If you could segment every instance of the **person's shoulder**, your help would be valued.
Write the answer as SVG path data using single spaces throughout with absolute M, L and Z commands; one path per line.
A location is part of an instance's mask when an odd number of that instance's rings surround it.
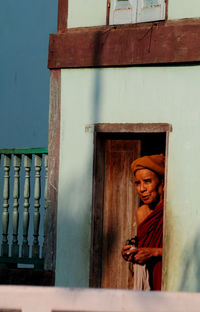
M 136 217 L 137 225 L 138 225 L 143 222 L 143 221 L 149 214 L 149 206 L 144 204 L 145 205 L 143 205 L 139 207 L 138 208 L 136 212 Z
M 149 208 L 149 206 L 145 204 L 144 204 L 139 207 L 137 209 L 136 213 L 139 214 L 143 212 L 143 211 L 147 211 Z

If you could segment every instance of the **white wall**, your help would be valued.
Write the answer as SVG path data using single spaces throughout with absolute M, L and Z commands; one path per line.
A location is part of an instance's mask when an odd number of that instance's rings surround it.
M 64 286 L 88 286 L 90 237 L 90 227 L 93 151 L 93 133 L 92 124 L 98 123 L 171 123 L 174 131 L 170 134 L 168 173 L 166 223 L 167 241 L 167 253 L 166 264 L 167 272 L 165 287 L 169 290 L 188 290 L 193 291 L 200 290 L 200 285 L 198 278 L 200 258 L 199 233 L 200 217 L 199 202 L 200 148 L 198 143 L 200 129 L 199 118 L 200 114 L 199 95 L 199 86 L 200 66 L 174 66 L 169 67 L 160 67 L 89 69 L 74 69 L 62 70 L 61 123 L 61 145 L 58 209 L 57 265 L 56 272 L 56 284 Z M 90 123 L 91 129 L 87 132 L 85 128 Z

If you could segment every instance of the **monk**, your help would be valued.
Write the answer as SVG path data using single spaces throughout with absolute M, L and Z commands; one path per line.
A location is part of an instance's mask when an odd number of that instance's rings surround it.
M 135 177 L 135 182 L 138 193 L 143 204 L 138 208 L 136 213 L 138 246 L 135 250 L 132 245 L 125 245 L 122 250 L 122 255 L 125 260 L 134 263 L 143 270 L 142 276 L 146 275 L 150 287 L 145 289 L 156 290 L 161 290 L 162 253 L 163 233 L 163 205 L 164 183 L 165 157 L 162 154 L 160 155 L 144 156 L 133 161 L 131 165 L 131 169 Z

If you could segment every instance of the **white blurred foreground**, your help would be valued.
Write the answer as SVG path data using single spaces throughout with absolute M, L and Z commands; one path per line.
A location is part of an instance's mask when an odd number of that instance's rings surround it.
M 40 311 L 44 312 L 57 311 L 80 311 L 107 312 L 112 311 L 149 312 L 182 311 L 199 311 L 200 303 L 200 293 L 180 293 L 158 292 L 136 292 L 128 290 L 93 289 L 87 289 L 44 287 L 6 286 L 0 286 L 0 311 L 5 310 L 9 311 L 10 310 L 17 310 L 25 312 L 35 312 Z

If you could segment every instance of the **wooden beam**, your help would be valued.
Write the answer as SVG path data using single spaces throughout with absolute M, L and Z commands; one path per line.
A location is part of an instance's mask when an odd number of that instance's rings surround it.
M 66 30 L 67 28 L 68 11 L 68 0 L 58 0 L 58 17 L 57 28 L 58 32 L 62 32 Z
M 166 123 L 130 123 L 132 124 L 127 123 L 115 124 L 109 124 L 103 123 L 101 124 L 96 124 L 94 130 L 99 133 L 155 133 L 170 132 L 172 131 L 172 127 L 170 124 Z
M 145 23 L 139 24 L 112 26 L 103 26 L 97 27 L 69 29 L 63 33 L 51 34 L 49 45 L 49 60 L 48 65 L 49 69 L 58 68 L 93 67 L 108 66 L 122 66 L 154 64 L 183 63 L 182 62 L 200 62 L 200 18 L 197 19 L 187 19 L 163 22 Z
M 58 189 L 59 167 L 60 136 L 60 121 L 61 89 L 61 72 L 58 68 L 58 70 L 52 70 L 50 78 L 50 105 L 49 122 L 49 126 L 48 163 L 49 170 L 48 173 L 48 195 L 47 218 L 45 231 L 46 233 L 45 249 L 44 264 L 45 270 L 55 272 L 56 255 L 56 251 L 57 213 L 57 203 Z
M 106 17 L 106 25 L 109 25 L 109 20 L 110 10 L 111 0 L 107 0 L 107 4 Z

